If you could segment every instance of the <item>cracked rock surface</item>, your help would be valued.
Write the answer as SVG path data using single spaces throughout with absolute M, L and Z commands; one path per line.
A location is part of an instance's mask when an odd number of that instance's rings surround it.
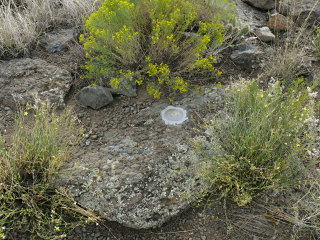
M 191 202 L 195 200 L 192 196 L 201 190 L 201 184 L 196 177 L 196 166 L 198 161 L 189 150 L 190 136 L 193 132 L 191 121 L 177 126 L 168 126 L 160 119 L 160 111 L 167 106 L 156 101 L 153 105 L 140 111 L 136 115 L 135 123 L 130 128 L 120 129 L 109 129 L 104 135 L 107 143 L 103 146 L 79 153 L 72 161 L 65 166 L 65 172 L 57 183 L 61 187 L 65 187 L 75 198 L 78 203 L 85 207 L 96 211 L 108 220 L 117 222 L 125 226 L 137 229 L 145 229 L 158 227 L 190 206 Z M 211 89 L 203 96 L 191 96 L 176 103 L 191 113 L 205 108 L 206 104 L 217 102 L 216 107 L 221 106 L 222 96 L 222 89 Z
M 23 58 L 21 59 L 16 59 L 9 61 L 0 62 L 0 104 L 13 108 L 18 104 L 24 105 L 28 103 L 33 103 L 36 98 L 47 101 L 51 104 L 61 108 L 65 107 L 64 99 L 71 87 L 72 83 L 72 79 L 71 74 L 67 71 L 40 59 Z

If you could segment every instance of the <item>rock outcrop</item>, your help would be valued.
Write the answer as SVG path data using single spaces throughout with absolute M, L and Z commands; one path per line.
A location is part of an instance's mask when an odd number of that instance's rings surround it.
M 75 37 L 77 34 L 75 30 L 76 29 L 60 29 L 62 30 L 52 32 L 45 34 L 41 40 L 40 41 L 43 46 L 46 50 L 48 52 L 52 53 L 59 52 L 63 50 L 68 48 L 68 45 L 72 43 L 75 39 Z
M 251 70 L 258 67 L 262 56 L 263 54 L 263 50 L 255 37 L 251 37 L 246 39 L 242 42 L 234 47 L 234 49 L 230 57 L 234 62 L 236 64 L 247 70 Z
M 320 1 L 312 0 L 296 0 L 294 1 L 280 1 L 277 5 L 277 10 L 281 13 L 288 16 L 292 17 L 297 24 L 301 26 L 304 25 L 309 26 L 316 25 L 320 25 Z
M 34 103 L 35 98 L 46 101 L 57 107 L 65 107 L 64 99 L 71 87 L 72 83 L 72 78 L 69 72 L 40 59 L 23 58 L 21 59 L 15 59 L 10 61 L 0 62 L 0 103 L 5 106 L 15 108 L 17 103 L 24 105 L 28 103 Z
M 275 40 L 275 36 L 271 31 L 269 28 L 270 27 L 261 27 L 256 30 L 256 34 L 259 39 L 264 42 L 271 42 Z
M 265 10 L 269 10 L 275 8 L 275 0 L 242 0 L 245 2 L 257 8 L 259 8 Z
M 136 117 L 144 122 L 126 130 L 112 129 L 104 133 L 104 138 L 109 140 L 108 145 L 82 152 L 63 168 L 65 172 L 57 182 L 57 186 L 66 188 L 72 195 L 78 203 L 87 208 L 95 210 L 103 217 L 111 221 L 115 221 L 132 228 L 139 229 L 156 228 L 190 206 L 197 192 L 201 191 L 201 184 L 196 177 L 196 165 L 200 163 L 190 150 L 189 139 L 188 135 L 194 130 L 188 122 L 175 126 L 167 126 L 160 117 L 160 111 L 167 107 L 162 104 L 156 103 L 151 107 L 138 113 Z M 203 96 L 191 96 L 179 105 L 188 110 L 203 108 L 209 102 L 215 106 L 221 106 L 222 89 L 211 89 Z
M 264 26 L 268 18 L 267 14 L 259 9 L 253 7 L 245 3 L 241 0 L 235 0 L 237 8 L 237 19 L 241 27 L 249 26 L 249 30 L 254 30 L 262 26 Z
M 274 31 L 285 31 L 290 29 L 293 25 L 294 24 L 292 20 L 289 18 L 281 14 L 276 13 L 276 14 L 271 15 L 267 24 L 268 27 Z

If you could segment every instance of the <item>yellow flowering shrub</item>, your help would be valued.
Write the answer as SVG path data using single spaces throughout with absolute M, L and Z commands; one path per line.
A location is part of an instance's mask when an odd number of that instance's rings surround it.
M 85 25 L 86 32 L 80 36 L 80 40 L 84 45 L 86 51 L 87 63 L 84 67 L 86 71 L 85 78 L 122 89 L 127 87 L 128 83 L 144 84 L 148 92 L 156 98 L 160 97 L 165 87 L 177 92 L 186 92 L 188 88 L 188 80 L 199 74 L 208 78 L 215 78 L 221 74 L 215 67 L 216 57 L 206 53 L 213 47 L 221 45 L 224 39 L 224 27 L 219 20 L 203 20 L 199 14 L 204 3 L 186 0 L 105 0 L 100 8 L 90 16 Z

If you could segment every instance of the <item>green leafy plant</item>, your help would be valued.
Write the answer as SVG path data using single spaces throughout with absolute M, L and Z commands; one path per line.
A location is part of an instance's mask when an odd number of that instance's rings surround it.
M 315 145 L 315 130 L 310 127 L 316 120 L 314 116 L 315 101 L 310 98 L 315 95 L 300 87 L 301 83 L 284 93 L 278 82 L 267 90 L 259 89 L 258 82 L 249 82 L 230 89 L 228 101 L 224 110 L 218 116 L 205 126 L 206 138 L 196 142 L 196 150 L 203 161 L 203 170 L 201 174 L 208 184 L 208 191 L 218 189 L 222 197 L 229 197 L 241 206 L 248 203 L 259 193 L 269 189 L 278 190 L 298 183 L 307 165 L 313 163 L 313 155 L 309 152 Z
M 45 239 L 59 239 L 66 236 L 66 232 L 94 218 L 94 215 L 78 206 L 74 200 L 62 189 L 58 190 L 53 185 L 54 179 L 60 168 L 70 156 L 75 145 L 79 141 L 81 133 L 75 129 L 75 121 L 70 110 L 58 115 L 45 104 L 41 104 L 32 111 L 20 111 L 16 119 L 15 132 L 10 145 L 6 144 L 3 138 L 0 138 L 0 227 L 0 237 L 10 236 L 11 232 L 26 232 L 30 234 L 30 239 L 38 238 Z M 27 115 L 31 115 L 33 112 L 34 123 L 27 126 Z
M 221 45 L 224 39 L 224 27 L 222 23 L 222 16 L 218 14 L 209 19 L 201 16 L 200 13 L 206 1 L 164 0 L 145 0 L 139 1 L 131 0 L 106 0 L 98 10 L 90 16 L 85 25 L 86 32 L 79 39 L 84 45 L 88 62 L 85 66 L 86 72 L 85 77 L 106 84 L 105 80 L 115 88 L 126 88 L 130 83 L 137 84 L 145 84 L 148 92 L 156 98 L 160 97 L 165 86 L 174 91 L 184 92 L 189 89 L 188 80 L 196 75 L 202 78 L 214 78 L 221 74 L 215 67 L 216 59 L 212 54 L 207 54 L 208 50 Z M 208 4 L 207 12 L 213 9 L 214 4 Z

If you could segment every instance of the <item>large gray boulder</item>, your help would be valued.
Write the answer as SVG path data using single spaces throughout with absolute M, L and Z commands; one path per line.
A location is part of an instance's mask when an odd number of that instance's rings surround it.
M 113 97 L 109 89 L 105 88 L 101 86 L 87 86 L 80 90 L 80 92 L 76 95 L 76 99 L 83 105 L 97 110 L 98 109 L 103 107 L 107 105 L 113 101 Z
M 137 142 L 134 138 L 130 136 L 113 145 L 108 146 L 88 153 L 76 160 L 76 163 L 68 169 L 64 177 L 62 185 L 66 185 L 69 190 L 73 195 L 78 203 L 87 208 L 95 210 L 103 217 L 109 220 L 118 222 L 128 227 L 139 229 L 144 229 L 157 227 L 169 219 L 169 218 L 178 214 L 183 210 L 187 208 L 192 200 L 190 193 L 196 191 L 196 184 L 190 173 L 185 175 L 179 174 L 175 168 L 184 163 L 181 159 L 175 159 L 174 156 L 167 156 L 161 151 L 154 148 L 155 142 Z M 158 139 L 162 142 L 165 139 Z
M 195 199 L 194 196 L 202 190 L 201 182 L 196 177 L 196 167 L 199 162 L 196 156 L 190 150 L 188 135 L 193 132 L 193 125 L 189 122 L 174 126 L 166 126 L 160 116 L 160 112 L 168 105 L 157 102 L 150 107 L 139 112 L 135 117 L 136 126 L 123 129 L 112 128 L 105 132 L 102 141 L 107 142 L 107 144 L 98 148 L 81 149 L 68 164 L 63 167 L 65 171 L 57 182 L 57 186 L 66 188 L 80 205 L 96 211 L 103 217 L 109 220 L 118 222 L 125 226 L 137 229 L 155 228 L 177 215 L 190 206 Z M 182 101 L 179 105 L 191 113 L 195 109 L 205 109 L 206 104 L 216 107 L 221 106 L 223 88 L 215 89 L 210 88 L 203 97 L 193 95 Z M 209 115 L 209 110 L 204 112 Z
M 257 8 L 259 8 L 265 10 L 269 10 L 275 8 L 275 0 L 242 0 L 242 1 L 247 3 Z
M 21 59 L 16 59 L 9 61 L 0 62 L 0 104 L 14 108 L 19 104 L 24 105 L 28 103 L 33 104 L 36 97 L 37 98 L 44 101 L 48 101 L 50 105 L 54 105 L 57 107 L 65 107 L 64 99 L 71 87 L 72 83 L 72 79 L 71 75 L 68 71 L 64 70 L 57 66 L 50 64 L 45 61 L 40 59 L 23 58 Z
M 277 4 L 277 10 L 281 13 L 285 15 L 290 16 L 294 19 L 297 24 L 301 26 L 302 25 L 310 26 L 315 25 L 320 25 L 320 1 L 314 0 L 297 0 L 293 1 L 283 0 Z

